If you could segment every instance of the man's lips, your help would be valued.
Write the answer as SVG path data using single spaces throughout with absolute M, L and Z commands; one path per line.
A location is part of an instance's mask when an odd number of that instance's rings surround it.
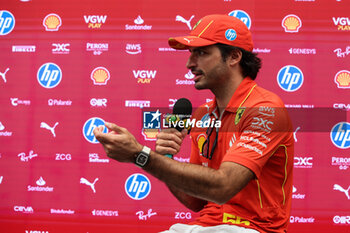
M 203 76 L 203 72 L 199 71 L 192 71 L 192 72 L 195 76 L 193 80 L 196 82 Z

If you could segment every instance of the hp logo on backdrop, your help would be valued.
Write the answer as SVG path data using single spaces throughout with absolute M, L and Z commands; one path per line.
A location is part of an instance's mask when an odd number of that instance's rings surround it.
M 128 177 L 125 183 L 125 190 L 128 196 L 133 199 L 136 200 L 141 200 L 147 197 L 149 194 L 151 190 L 151 184 L 149 180 L 145 175 L 137 173 L 134 174 Z
M 241 10 L 235 10 L 233 11 L 232 11 L 227 15 L 232 16 L 233 16 L 240 19 L 248 28 L 249 30 L 251 26 L 251 19 L 250 17 L 245 11 Z
M 334 126 L 333 127 L 330 134 L 331 139 L 333 144 L 337 147 L 341 149 L 346 149 L 350 148 L 350 123 L 346 122 L 340 122 Z
M 37 73 L 37 77 L 39 84 L 45 88 L 53 88 L 57 86 L 60 82 L 62 78 L 62 72 L 59 66 L 53 63 L 44 63 L 39 69 Z
M 288 92 L 293 92 L 297 90 L 302 86 L 304 77 L 302 72 L 298 67 L 291 65 L 287 65 L 280 69 L 277 76 L 277 80 L 279 87 Z
M 83 134 L 86 140 L 90 142 L 91 143 L 99 143 L 96 138 L 93 132 L 94 129 L 99 126 L 104 126 L 103 133 L 107 133 L 108 131 L 108 130 L 105 126 L 105 122 L 101 118 L 95 117 L 93 117 L 86 121 L 83 127 Z
M 5 11 L 0 11 L 0 36 L 2 35 L 6 35 L 10 33 L 14 28 L 15 24 L 15 19 L 13 15 L 8 11 L 7 11 L 3 10 Z

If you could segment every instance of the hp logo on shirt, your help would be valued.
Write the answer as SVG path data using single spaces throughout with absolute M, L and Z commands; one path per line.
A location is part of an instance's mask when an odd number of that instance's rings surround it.
M 145 175 L 137 173 L 134 174 L 128 177 L 125 183 L 125 190 L 128 196 L 133 199 L 136 200 L 141 200 L 147 197 L 149 194 L 151 190 L 151 184 L 149 180 Z
M 287 65 L 280 69 L 277 76 L 277 80 L 279 87 L 288 92 L 293 92 L 297 90 L 302 86 L 304 77 L 302 72 L 298 67 L 291 65 Z
M 341 149 L 346 149 L 350 148 L 350 123 L 346 122 L 341 122 L 333 126 L 333 127 L 330 134 L 331 139 L 333 144 L 337 147 Z
M 5 11 L 0 11 L 0 35 L 6 35 L 10 33 L 14 28 L 15 24 L 15 19 L 13 15 L 8 11 L 3 10 Z
M 45 88 L 53 88 L 57 86 L 60 82 L 62 78 L 62 72 L 59 66 L 53 63 L 44 63 L 39 69 L 37 75 L 37 77 L 39 84 Z
M 249 30 L 251 26 L 251 19 L 250 17 L 245 11 L 241 10 L 235 10 L 233 11 L 232 11 L 227 15 L 232 16 L 233 16 L 240 19 L 248 28 Z
M 93 117 L 86 121 L 83 127 L 83 134 L 86 140 L 90 142 L 91 143 L 99 143 L 96 138 L 93 132 L 94 129 L 99 126 L 104 126 L 103 133 L 107 133 L 108 131 L 108 130 L 105 126 L 105 122 L 101 118 Z

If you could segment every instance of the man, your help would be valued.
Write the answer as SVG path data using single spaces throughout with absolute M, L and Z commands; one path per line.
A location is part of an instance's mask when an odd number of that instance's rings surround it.
M 193 211 L 200 211 L 200 217 L 190 224 L 175 224 L 167 232 L 233 232 L 286 232 L 289 221 L 292 188 L 293 148 L 292 125 L 282 102 L 276 95 L 256 85 L 254 80 L 260 68 L 260 59 L 252 53 L 253 45 L 249 30 L 239 19 L 225 15 L 210 15 L 201 19 L 196 25 L 189 36 L 169 38 L 169 46 L 178 49 L 189 49 L 190 55 L 186 65 L 195 76 L 195 89 L 210 89 L 215 96 L 214 100 L 198 109 L 192 117 L 198 120 L 214 119 L 221 122 L 220 127 L 210 127 L 206 129 L 195 128 L 191 130 L 192 145 L 190 163 L 180 163 L 164 155 L 177 153 L 186 134 L 186 129 L 179 133 L 176 129 L 165 130 L 158 134 L 155 152 L 141 145 L 136 140 L 126 129 L 110 123 L 105 124 L 112 132 L 104 135 L 101 127 L 94 130 L 96 137 L 103 145 L 108 156 L 121 162 L 134 162 L 166 184 L 179 201 Z

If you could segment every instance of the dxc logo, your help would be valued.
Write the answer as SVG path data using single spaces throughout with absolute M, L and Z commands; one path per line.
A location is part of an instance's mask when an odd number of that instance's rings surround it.
M 60 53 L 65 54 L 70 52 L 69 45 L 70 47 L 70 43 L 61 44 L 59 43 L 52 43 L 52 45 L 54 48 L 52 50 L 53 53 Z
M 294 157 L 294 166 L 297 168 L 311 168 L 313 165 L 313 157 Z
M 104 126 L 103 133 L 107 133 L 108 131 L 108 130 L 105 126 L 105 122 L 101 118 L 93 117 L 86 121 L 83 127 L 83 134 L 86 140 L 90 142 L 91 143 L 98 143 L 98 142 L 93 132 L 94 129 L 99 126 Z
M 125 183 L 125 190 L 128 196 L 133 199 L 136 200 L 141 200 L 147 197 L 149 194 L 151 190 L 151 184 L 149 180 L 145 175 L 137 173 L 134 174 L 128 177 Z
M 53 63 L 44 63 L 39 69 L 37 73 L 37 77 L 39 84 L 45 88 L 53 88 L 57 86 L 60 82 L 62 78 L 62 72 L 59 66 Z
M 8 11 L 0 11 L 0 36 L 2 35 L 6 35 L 10 33 L 14 28 L 15 24 L 15 19 L 13 15 Z
M 340 122 L 334 126 L 331 131 L 330 135 L 332 143 L 337 147 L 341 149 L 346 149 L 350 148 L 350 123 L 346 122 Z
M 302 72 L 298 67 L 291 65 L 287 65 L 280 69 L 277 76 L 277 81 L 279 86 L 284 90 L 288 92 L 293 92 L 297 90 L 302 86 L 304 77 Z
M 227 15 L 232 16 L 233 16 L 240 19 L 248 28 L 249 30 L 251 26 L 251 19 L 250 17 L 245 11 L 241 10 L 235 10 L 233 11 L 232 11 Z

